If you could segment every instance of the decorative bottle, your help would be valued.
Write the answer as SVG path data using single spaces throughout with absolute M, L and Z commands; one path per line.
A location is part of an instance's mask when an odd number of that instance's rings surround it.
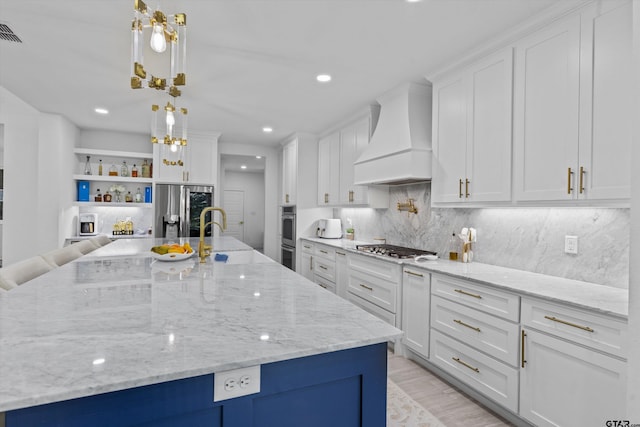
M 137 188 L 137 190 L 135 196 L 135 202 L 138 203 L 142 202 L 143 201 L 142 194 L 140 188 Z
M 134 164 L 131 171 L 131 176 L 134 177 L 138 177 L 138 170 L 136 166 L 136 164 Z
M 97 202 L 101 202 L 103 201 L 103 197 L 100 191 L 100 189 L 97 189 L 97 193 L 94 199 L 96 203 Z
M 107 190 L 103 197 L 104 202 L 111 202 L 112 200 L 112 196 L 109 192 L 108 190 Z
M 86 160 L 84 168 L 84 174 L 87 175 L 92 175 L 90 160 L 90 156 L 86 155 Z
M 99 162 L 98 171 L 98 175 L 101 176 L 102 176 L 103 172 L 102 160 L 100 158 Z
M 460 245 L 459 240 L 456 235 L 454 230 L 451 237 L 449 240 L 448 246 L 449 258 L 451 260 L 458 260 L 459 258 L 459 253 Z
M 120 176 L 124 177 L 128 177 L 129 176 L 129 172 L 128 167 L 126 164 L 126 161 L 123 161 L 121 168 Z
M 129 190 L 125 196 L 125 202 L 133 202 L 133 196 Z
M 147 178 L 151 177 L 150 176 L 150 172 L 149 165 L 147 161 L 147 159 L 144 159 L 142 166 L 141 164 L 141 169 L 142 177 Z
M 118 172 L 116 167 L 113 163 L 109 170 L 109 176 L 118 176 Z

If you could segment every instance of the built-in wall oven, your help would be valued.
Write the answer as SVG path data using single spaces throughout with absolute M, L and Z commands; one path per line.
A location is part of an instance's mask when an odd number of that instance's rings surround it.
M 281 264 L 295 271 L 295 264 L 296 230 L 296 206 L 282 206 L 282 211 L 281 215 L 282 227 L 281 259 Z

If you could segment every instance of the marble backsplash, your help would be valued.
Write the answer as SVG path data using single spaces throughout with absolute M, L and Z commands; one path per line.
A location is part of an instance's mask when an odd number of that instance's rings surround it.
M 629 278 L 629 252 L 630 210 L 623 208 L 522 208 L 431 208 L 430 184 L 418 184 L 390 188 L 390 209 L 346 208 L 334 210 L 334 217 L 342 219 L 343 229 L 352 224 L 356 240 L 370 240 L 375 237 L 385 237 L 387 243 L 436 251 L 442 256 L 449 252 L 448 244 L 453 231 L 457 233 L 464 227 L 474 227 L 477 231 L 477 242 L 473 244 L 474 261 L 621 288 L 628 288 Z M 578 255 L 564 253 L 564 235 L 578 236 Z M 398 211 L 396 207 L 397 202 L 406 202 L 411 197 L 418 210 L 417 214 Z

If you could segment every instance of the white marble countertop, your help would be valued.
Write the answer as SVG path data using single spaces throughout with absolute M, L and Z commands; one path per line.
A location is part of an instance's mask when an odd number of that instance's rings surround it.
M 312 237 L 305 237 L 304 239 L 312 242 L 325 244 L 363 255 L 375 257 L 383 261 L 397 263 L 423 269 L 433 273 L 441 273 L 471 281 L 481 285 L 485 285 L 516 292 L 520 294 L 544 299 L 553 302 L 585 309 L 604 314 L 626 319 L 628 315 L 628 290 L 591 283 L 519 270 L 475 262 L 465 263 L 439 259 L 435 261 L 416 262 L 412 259 L 394 259 L 361 252 L 355 249 L 355 244 L 365 244 L 369 242 L 355 242 L 343 239 L 323 239 Z
M 41 404 L 216 372 L 383 342 L 400 336 L 400 331 L 332 293 L 321 288 L 299 275 L 232 239 L 214 239 L 214 251 L 229 254 L 229 263 L 209 261 L 201 265 L 195 257 L 179 262 L 154 261 L 147 250 L 159 240 L 149 239 L 119 240 L 0 295 L 0 412 Z

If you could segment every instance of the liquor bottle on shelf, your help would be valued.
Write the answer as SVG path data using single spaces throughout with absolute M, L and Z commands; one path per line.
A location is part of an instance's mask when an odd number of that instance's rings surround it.
M 138 186 L 135 196 L 135 202 L 137 203 L 141 203 L 143 200 L 142 194 L 140 189 Z
M 151 177 L 150 176 L 150 168 L 146 158 L 145 160 L 144 158 L 143 164 L 141 166 L 141 171 L 142 177 L 147 178 Z
M 92 175 L 92 173 L 90 161 L 90 157 L 88 154 L 86 157 L 86 160 L 84 168 L 84 174 L 87 175 Z
M 104 202 L 111 202 L 112 200 L 112 196 L 108 190 L 107 190 L 103 197 Z
M 131 177 L 138 177 L 138 170 L 136 166 L 136 164 L 134 164 L 131 171 Z
M 125 196 L 125 202 L 127 202 L 128 203 L 133 202 L 133 197 L 130 191 L 129 190 Z
M 128 167 L 126 163 L 126 161 L 123 161 L 121 168 L 120 176 L 124 177 L 128 177 L 129 176 L 129 172 Z
M 103 175 L 103 169 L 102 160 L 100 159 L 99 158 L 98 175 L 101 176 Z
M 100 191 L 100 189 L 97 189 L 97 193 L 94 199 L 96 203 L 97 202 L 101 202 L 103 201 L 103 197 Z
M 116 167 L 113 163 L 109 170 L 109 176 L 118 176 L 118 172 Z

